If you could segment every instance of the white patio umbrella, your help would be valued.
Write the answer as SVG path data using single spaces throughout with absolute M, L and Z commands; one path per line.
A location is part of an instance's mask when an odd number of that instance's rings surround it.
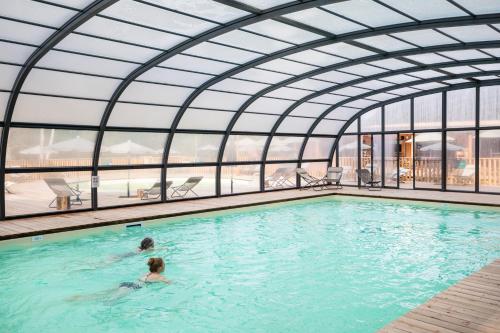
M 437 132 L 430 132 L 426 133 L 422 133 L 415 136 L 415 142 L 418 143 L 432 142 L 441 141 L 442 135 L 441 133 Z M 455 140 L 452 136 L 447 136 L 447 141 L 455 141 Z M 414 139 L 410 139 L 405 142 L 407 143 L 412 143 Z
M 49 146 L 56 151 L 61 152 L 77 152 L 88 153 L 94 151 L 95 144 L 94 142 L 80 137 L 79 135 L 74 138 L 62 141 L 56 143 Z
M 441 141 L 427 146 L 426 146 L 420 149 L 422 151 L 441 151 L 442 147 Z M 447 151 L 459 151 L 464 150 L 464 147 L 448 143 L 447 143 L 446 147 Z
M 202 151 L 217 151 L 220 149 L 214 145 L 208 144 L 199 148 L 198 149 Z
M 354 150 L 358 148 L 358 144 L 355 140 L 355 142 L 352 142 L 346 145 L 342 145 L 339 150 L 340 151 L 350 150 Z M 366 150 L 371 148 L 371 146 L 363 143 L 361 143 L 361 148 L 362 150 Z
M 27 155 L 40 155 L 56 153 L 57 151 L 47 146 L 42 146 L 38 145 L 20 151 L 20 154 Z
M 155 154 L 156 152 L 155 150 L 146 146 L 138 144 L 130 140 L 125 141 L 125 142 L 109 146 L 104 149 L 105 152 L 109 152 L 113 154 L 117 154 L 128 155 L 129 165 L 130 163 L 130 155 L 151 154 Z M 130 197 L 130 169 L 128 169 L 127 190 L 127 196 L 125 197 Z

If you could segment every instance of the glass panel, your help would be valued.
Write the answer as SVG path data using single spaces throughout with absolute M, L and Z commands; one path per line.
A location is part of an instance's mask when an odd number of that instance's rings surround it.
M 254 165 L 223 166 L 221 169 L 221 194 L 229 194 L 251 192 L 260 190 L 260 171 L 261 167 L 259 163 Z
M 273 72 L 256 68 L 251 68 L 233 76 L 236 78 L 239 78 L 254 81 L 274 84 L 292 77 L 291 75 Z
M 327 54 L 322 52 L 320 52 L 313 50 L 307 50 L 305 51 L 299 52 L 285 57 L 285 58 L 318 66 L 326 66 L 341 62 L 346 61 L 345 59 Z
M 373 135 L 372 150 L 372 164 L 371 168 L 374 181 L 375 180 L 381 180 L 382 178 L 382 165 L 383 161 L 382 150 L 382 135 L 378 134 L 377 135 Z
M 211 86 L 211 90 L 220 90 L 224 91 L 240 93 L 253 94 L 258 92 L 263 89 L 268 87 L 269 85 L 265 84 L 247 81 L 236 79 L 229 78 L 221 81 Z
M 102 14 L 124 20 L 144 25 L 151 27 L 193 36 L 217 26 L 215 24 L 188 16 L 179 14 L 171 11 L 161 9 L 141 3 L 129 1 L 119 1 L 101 12 Z
M 176 133 L 173 139 L 168 158 L 168 164 L 179 163 L 215 162 L 216 162 L 218 156 L 220 143 L 222 139 L 222 135 L 208 134 L 198 134 Z
M 466 191 L 474 191 L 475 187 L 475 160 L 476 156 L 475 149 L 475 131 L 448 131 L 447 152 L 447 189 Z
M 313 78 L 316 78 L 322 80 L 330 81 L 334 83 L 343 83 L 345 82 L 354 80 L 359 78 L 359 76 L 341 72 L 335 71 L 332 71 L 318 75 Z
M 480 159 L 479 163 L 480 181 L 479 190 L 486 192 L 500 192 L 500 130 L 482 130 L 480 133 Z
M 441 172 L 442 150 L 442 134 L 439 132 L 430 132 L 426 133 L 415 133 L 415 188 L 441 188 Z
M 243 161 L 262 161 L 262 153 L 267 136 L 236 135 L 230 135 L 226 144 L 223 160 L 224 162 Z
M 99 161 L 99 165 L 131 165 L 154 164 L 162 163 L 162 159 L 164 147 L 167 137 L 166 133 L 127 132 L 122 132 L 108 131 L 104 133 Z
M 449 62 L 449 59 L 448 59 L 437 54 L 431 53 L 425 53 L 427 54 L 422 54 L 407 56 L 405 56 L 405 58 L 418 62 L 425 64 L 432 64 L 436 63 Z
M 269 132 L 277 121 L 279 117 L 270 115 L 246 113 L 244 111 L 238 119 L 233 129 L 235 131 L 265 132 Z
M 311 71 L 317 68 L 317 67 L 309 65 L 296 62 L 283 59 L 275 59 L 277 60 L 272 60 L 258 66 L 258 68 L 267 69 L 273 71 L 281 72 L 294 75 L 298 75 L 307 72 Z
M 291 188 L 296 187 L 296 172 L 297 164 L 293 163 L 278 163 L 274 164 L 265 164 L 265 177 L 264 184 L 265 190 L 272 190 L 286 188 Z
M 187 198 L 214 196 L 215 194 L 215 179 L 216 167 L 190 167 L 186 168 L 167 168 L 167 182 L 171 180 L 172 184 L 167 192 L 167 200 L 175 200 Z M 188 180 L 190 180 L 188 188 L 186 188 Z M 191 190 L 187 191 L 187 189 L 192 186 L 193 186 Z M 186 186 L 178 187 L 185 184 Z M 191 177 L 197 177 L 194 179 Z
M 409 130 L 411 127 L 411 100 L 406 100 L 390 104 L 385 106 L 385 131 L 405 130 Z
M 182 129 L 207 130 L 225 130 L 227 126 L 235 114 L 234 112 L 218 111 L 209 110 L 201 109 L 196 109 L 188 108 L 182 117 L 177 128 Z
M 297 100 L 298 100 L 312 93 L 311 91 L 304 90 L 287 87 L 284 87 L 276 89 L 270 93 L 264 95 L 270 97 L 283 98 Z
M 146 81 L 167 84 L 179 85 L 191 87 L 197 87 L 213 77 L 209 75 L 200 74 L 177 70 L 161 68 L 156 67 L 147 71 L 143 74 L 137 78 L 137 81 Z
M 326 119 L 322 119 L 318 124 L 315 129 L 314 128 L 313 134 L 326 135 L 337 135 L 346 122 L 344 121 L 339 121 Z
M 136 127 L 149 128 L 170 128 L 172 122 L 179 108 L 173 107 L 146 105 L 131 103 L 116 103 L 108 121 L 108 126 Z
M 241 0 L 237 2 L 239 2 L 244 3 L 257 8 L 263 10 L 277 6 L 290 2 L 292 1 L 288 0 Z
M 300 118 L 291 116 L 287 116 L 282 122 L 278 128 L 276 133 L 292 133 L 303 134 L 307 133 L 311 126 L 315 120 L 314 118 Z
M 437 93 L 433 94 L 415 98 L 414 101 L 414 128 L 417 129 L 442 128 L 442 93 Z
M 304 160 L 311 159 L 324 159 L 328 158 L 335 139 L 333 138 L 325 138 L 311 137 L 307 142 L 304 152 L 303 157 Z
M 73 210 L 86 209 L 91 208 L 91 193 L 90 184 L 91 172 L 52 172 L 50 173 L 18 173 L 5 175 L 5 207 L 7 216 Z
M 141 62 L 145 62 L 161 52 L 157 50 L 148 48 L 134 46 L 127 44 L 111 41 L 103 39 L 90 37 L 73 33 L 72 33 L 56 45 L 57 49 L 59 49 L 88 54 L 94 54 L 100 56 L 108 57 L 130 61 Z
M 301 104 L 294 109 L 290 114 L 290 115 L 301 116 L 305 116 L 316 117 L 322 114 L 329 106 L 329 105 L 320 104 L 312 103 L 307 103 L 307 102 Z
M 354 120 L 349 126 L 346 130 L 345 133 L 357 133 L 358 131 L 358 120 Z
M 387 35 L 380 35 L 376 36 L 363 38 L 356 40 L 356 41 L 364 44 L 370 46 L 389 52 L 415 48 L 415 46 L 409 44 Z
M 328 163 L 326 162 L 306 162 L 301 164 L 301 168 L 303 168 L 312 176 L 317 178 L 321 178 L 325 177 L 327 173 Z M 300 179 L 301 183 L 301 187 L 302 186 L 306 185 L 304 181 Z
M 421 47 L 425 47 L 439 45 L 459 43 L 455 39 L 450 38 L 439 32 L 434 30 L 427 29 L 423 30 L 410 31 L 393 34 L 394 36 L 411 43 L 417 45 Z
M 260 97 L 250 105 L 248 107 L 245 111 L 252 112 L 261 113 L 265 113 L 282 114 L 288 107 L 294 103 L 294 101 L 284 100 L 274 98 Z
M 413 88 L 424 90 L 428 90 L 440 88 L 447 87 L 446 85 L 438 83 L 428 83 L 424 84 L 414 85 Z
M 239 30 L 233 30 L 217 37 L 213 38 L 213 41 L 228 45 L 242 48 L 248 50 L 266 53 L 271 53 L 293 46 L 290 44 L 282 42 Z
M 2 118 L 3 119 L 10 94 L 11 93 L 4 92 L 0 92 L 0 118 Z M 15 113 L 14 114 L 15 116 Z
M 405 61 L 391 58 L 387 59 L 373 61 L 367 64 L 369 64 L 377 66 L 384 67 L 384 68 L 394 70 L 412 67 L 416 66 L 414 65 L 416 64 L 411 64 Z
M 342 71 L 345 72 L 353 74 L 362 76 L 366 76 L 378 74 L 387 71 L 384 69 L 364 64 L 358 64 L 360 65 L 355 65 L 342 68 Z
M 98 195 L 98 206 L 102 207 L 144 203 L 161 200 L 161 193 L 160 189 L 161 185 L 161 169 L 128 169 L 126 170 L 100 170 L 98 173 L 100 179 L 100 183 L 97 189 Z
M 477 50 L 472 49 L 470 50 L 462 50 L 450 51 L 440 52 L 440 54 L 446 57 L 451 58 L 455 60 L 470 60 L 475 59 L 490 58 L 488 55 Z
M 125 42 L 161 49 L 168 49 L 186 40 L 188 38 L 181 36 L 167 33 L 160 31 L 125 23 L 115 20 L 95 16 L 77 29 L 75 30 L 78 32 Z
M 230 62 L 235 62 L 241 64 L 248 62 L 261 56 L 261 54 L 256 53 L 242 50 L 227 46 L 212 43 L 208 42 L 204 42 L 199 44 L 184 51 L 184 53 L 188 54 L 195 55 L 202 57 L 208 57 L 213 59 L 225 61 Z
M 21 68 L 20 66 L 15 66 L 0 64 L 0 89 L 2 89 L 10 91 L 12 88 L 13 84 L 15 81 L 18 73 Z
M 30 92 L 53 95 L 54 94 L 64 96 L 89 98 L 104 99 L 108 99 L 113 93 L 120 82 L 119 80 L 75 74 L 66 73 L 47 70 L 33 69 L 28 76 L 22 88 L 22 92 Z
M 359 30 L 366 29 L 362 26 L 352 22 L 333 15 L 325 11 L 315 8 L 311 9 L 303 10 L 296 13 L 288 14 L 284 16 L 291 19 L 320 29 L 325 30 L 334 34 L 340 34 Z
M 500 86 L 491 86 L 487 87 L 480 87 L 480 126 L 496 126 L 500 125 Z
M 190 106 L 193 107 L 224 110 L 235 111 L 239 109 L 239 107 L 251 96 L 231 93 L 220 92 L 210 91 L 203 91 L 191 104 Z
M 182 12 L 216 21 L 222 23 L 228 22 L 248 14 L 247 12 L 209 0 L 192 0 L 188 1 L 182 0 L 148 0 L 146 1 L 155 4 L 160 4 L 166 8 L 170 8 Z
M 498 13 L 500 10 L 500 4 L 495 0 L 469 1 L 471 0 L 456 0 L 457 3 L 464 7 L 472 12 L 477 15 L 482 14 Z
M 366 0 L 353 0 L 355 1 L 341 2 L 336 4 L 324 6 L 326 8 L 334 12 L 370 26 L 373 27 L 396 24 L 400 23 L 413 22 L 410 19 L 400 14 L 372 1 Z
M 486 25 L 478 25 L 474 26 L 453 27 L 443 28 L 438 29 L 441 30 L 447 34 L 463 42 L 476 42 L 483 41 L 496 40 L 500 39 L 500 33 Z
M 302 137 L 276 136 L 272 138 L 267 157 L 267 161 L 274 160 L 294 160 L 298 159 L 299 151 L 302 145 L 304 138 Z
M 332 94 L 329 94 L 327 93 L 314 98 L 309 101 L 320 103 L 331 104 L 336 104 L 341 102 L 349 98 L 348 96 L 344 96 Z
M 32 53 L 35 49 L 34 47 L 4 42 L 0 42 L 0 47 L 2 51 L 0 54 L 0 61 L 5 62 L 15 63 L 16 64 L 23 65 L 24 63 Z
M 334 84 L 327 82 L 322 81 L 313 79 L 305 79 L 289 84 L 290 87 L 300 88 L 305 89 L 318 91 L 330 87 L 334 86 Z
M 355 172 L 358 168 L 358 135 L 344 135 L 340 138 L 338 146 L 339 166 L 343 168 L 342 184 L 351 185 L 357 185 L 358 184 L 356 172 Z
M 11 128 L 10 130 L 7 150 L 6 167 L 11 168 L 56 167 L 79 166 L 88 166 L 92 165 L 92 156 L 94 149 L 97 132 L 92 131 L 51 129 Z
M 354 59 L 372 55 L 375 53 L 364 48 L 359 47 L 344 43 L 340 42 L 342 43 L 337 43 L 320 47 L 317 49 L 334 55 L 348 58 L 350 59 Z
M 2 19 L 0 19 L 0 38 L 4 40 L 16 41 L 30 44 L 39 45 L 49 37 L 54 31 L 53 29 L 45 28 L 28 24 Z
M 300 44 L 308 42 L 317 39 L 321 38 L 321 36 L 307 31 L 302 29 L 296 28 L 290 25 L 282 23 L 272 20 L 266 20 L 244 27 L 244 30 L 247 30 L 272 37 L 295 44 Z
M 449 2 L 445 0 L 434 0 L 431 2 L 425 2 L 425 6 L 422 2 L 417 2 L 413 0 L 382 0 L 387 4 L 420 20 L 436 19 L 445 17 L 462 16 L 466 16 L 467 14 Z
M 169 105 L 181 105 L 194 89 L 171 86 L 155 84 L 151 84 L 140 82 L 132 82 L 125 90 L 118 100 L 123 101 L 145 103 L 151 103 Z
M 468 89 L 464 89 L 451 91 L 447 92 L 447 127 L 474 127 L 475 125 L 476 114 L 475 109 L 476 109 L 475 100 L 475 88 Z
M 204 73 L 213 74 L 220 74 L 229 70 L 237 66 L 235 65 L 212 60 L 198 58 L 182 54 L 178 54 L 173 57 L 168 59 L 160 64 L 162 66 L 180 69 L 196 71 Z
M 384 186 L 397 187 L 398 166 L 399 142 L 397 134 L 385 134 L 384 163 L 385 173 Z
M 381 108 L 377 108 L 375 109 L 370 111 L 366 113 L 361 116 L 361 131 L 364 132 L 376 132 L 381 131 Z
M 359 112 L 359 110 L 358 109 L 343 107 L 338 107 L 328 114 L 328 119 L 333 119 L 348 120 Z
M 20 94 L 17 101 L 12 120 L 15 122 L 45 123 L 62 124 L 85 125 L 99 125 L 107 102 L 93 101 L 89 100 L 51 97 L 38 95 Z
M 360 136 L 361 144 L 361 159 L 360 161 L 361 169 L 368 169 L 371 173 L 372 163 L 372 136 L 370 135 L 362 135 Z
M 31 22 L 43 25 L 56 26 L 58 27 L 63 25 L 67 21 L 75 14 L 75 11 L 62 8 L 57 6 L 47 5 L 33 1 L 23 0 L 19 0 L 15 1 L 2 1 L 2 16 Z

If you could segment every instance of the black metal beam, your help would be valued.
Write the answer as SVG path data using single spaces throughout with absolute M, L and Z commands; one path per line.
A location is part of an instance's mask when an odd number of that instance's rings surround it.
M 329 159 L 332 159 L 340 139 L 344 134 L 346 129 L 350 126 L 352 122 L 358 119 L 362 115 L 376 108 L 401 101 L 410 99 L 413 100 L 417 97 L 453 90 L 469 88 L 476 88 L 478 93 L 480 86 L 488 86 L 500 84 L 500 77 L 499 79 L 484 81 L 470 82 L 457 84 L 446 87 L 437 88 L 399 97 L 381 102 L 360 110 L 360 111 L 348 120 L 340 130 L 333 146 L 330 152 Z M 477 76 L 491 75 L 494 74 L 499 75 L 500 71 L 484 73 L 480 75 L 474 75 Z M 476 108 L 478 107 L 477 96 L 476 98 Z M 413 128 L 408 132 L 414 132 Z M 442 132 L 443 129 L 437 130 Z M 459 128 L 453 130 L 460 130 Z
M 96 0 L 72 17 L 41 44 L 30 56 L 25 62 L 18 74 L 12 88 L 7 105 L 4 117 L 4 127 L 0 144 L 0 170 L 5 171 L 7 143 L 11 121 L 17 100 L 22 87 L 27 77 L 33 68 L 43 56 L 47 54 L 50 50 L 62 40 L 76 29 L 103 10 L 117 2 L 119 0 Z M 0 172 L 0 218 L 5 218 L 5 176 L 4 172 Z

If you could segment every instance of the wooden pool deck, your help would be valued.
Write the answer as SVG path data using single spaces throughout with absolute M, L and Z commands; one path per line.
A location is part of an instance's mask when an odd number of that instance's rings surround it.
M 371 191 L 350 187 L 345 187 L 341 190 L 328 190 L 322 191 L 302 190 L 272 191 L 268 192 L 221 197 L 143 205 L 121 208 L 105 209 L 94 211 L 70 212 L 66 214 L 60 214 L 47 216 L 15 219 L 0 222 L 0 241 L 10 239 L 66 231 L 91 228 L 101 226 L 120 224 L 144 220 L 169 217 L 234 208 L 306 198 L 333 195 L 342 195 L 387 198 L 409 200 L 434 201 L 452 203 L 496 206 L 500 207 L 500 195 L 448 192 L 444 193 L 437 191 L 385 189 L 381 191 Z
M 493 262 L 437 295 L 424 304 L 418 307 L 381 329 L 378 333 L 500 333 L 500 258 Z

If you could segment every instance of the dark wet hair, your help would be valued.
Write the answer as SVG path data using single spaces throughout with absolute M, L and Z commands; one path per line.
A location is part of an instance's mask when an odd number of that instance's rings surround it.
M 140 248 L 142 250 L 146 250 L 154 247 L 154 242 L 152 238 L 148 237 L 146 237 L 141 241 L 139 249 Z
M 164 262 L 162 258 L 150 258 L 147 263 L 149 267 L 150 272 L 155 273 L 159 273 L 160 268 L 163 266 L 164 266 Z

